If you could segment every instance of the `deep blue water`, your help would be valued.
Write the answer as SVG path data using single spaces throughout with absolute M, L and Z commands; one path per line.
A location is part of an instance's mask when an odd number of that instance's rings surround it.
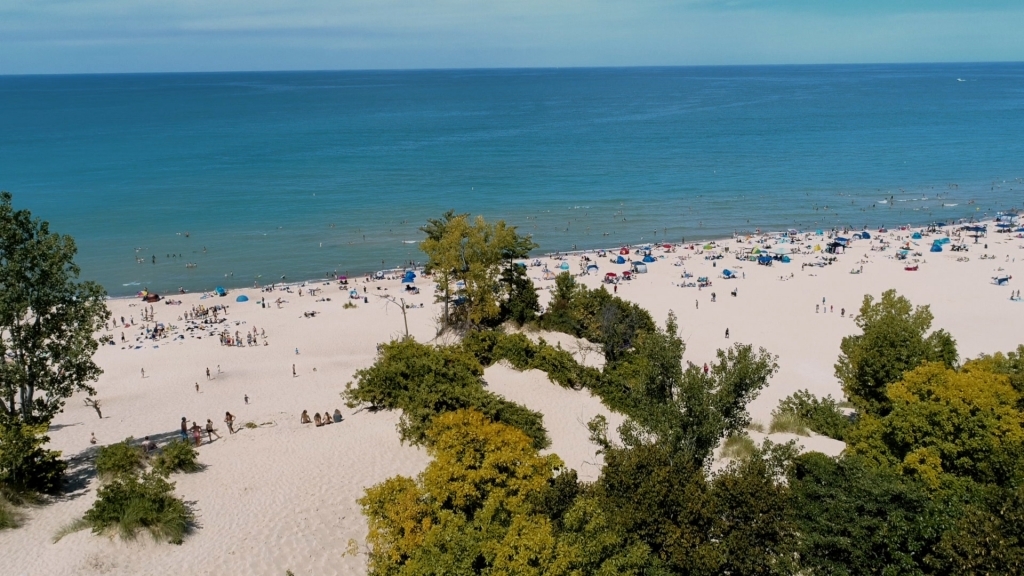
M 833 66 L 189 74 L 0 77 L 0 188 L 13 192 L 17 207 L 25 207 L 78 240 L 84 277 L 101 281 L 112 295 L 132 293 L 144 286 L 160 291 L 246 285 L 321 276 L 332 271 L 356 273 L 419 259 L 417 226 L 449 208 L 503 218 L 535 236 L 543 251 L 725 235 L 735 230 L 895 225 L 982 215 L 1024 203 L 1024 64 Z M 893 195 L 892 205 L 875 204 Z

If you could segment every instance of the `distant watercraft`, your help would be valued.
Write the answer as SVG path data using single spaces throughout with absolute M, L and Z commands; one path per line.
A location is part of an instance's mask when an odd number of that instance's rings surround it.
M 403 244 L 415 244 L 419 241 L 411 240 L 405 240 L 407 241 L 402 241 Z
M 957 81 L 960 82 L 964 82 L 967 81 L 961 78 L 957 78 Z

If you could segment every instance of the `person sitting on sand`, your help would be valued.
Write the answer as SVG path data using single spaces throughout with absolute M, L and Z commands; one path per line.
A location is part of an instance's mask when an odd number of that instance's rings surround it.
M 94 432 L 91 432 L 91 436 L 89 441 L 91 445 L 95 445 L 97 442 Z
M 321 427 L 323 424 L 321 417 L 319 413 L 315 413 L 314 418 L 314 423 L 316 427 Z
M 333 413 L 333 419 L 335 423 L 339 423 L 342 422 L 343 418 L 341 413 L 339 409 L 335 409 Z
M 307 410 L 303 410 L 300 419 L 300 423 L 303 424 L 307 424 L 311 423 L 311 419 L 308 415 L 308 411 Z
M 156 444 L 151 440 L 149 436 L 146 436 L 143 441 L 141 445 L 145 453 L 151 452 L 156 449 Z
M 333 421 L 328 410 L 325 410 L 325 412 L 323 418 L 323 424 L 326 425 L 331 424 L 334 422 Z

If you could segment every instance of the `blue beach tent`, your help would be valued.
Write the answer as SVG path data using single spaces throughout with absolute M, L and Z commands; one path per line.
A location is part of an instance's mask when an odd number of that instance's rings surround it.
M 226 291 L 222 286 L 218 286 L 217 288 L 216 286 L 215 292 L 218 296 L 222 296 L 220 297 L 226 296 L 227 292 Z
M 942 246 L 941 244 L 936 242 L 931 246 L 930 251 L 933 252 L 942 252 Z
M 648 254 L 643 257 L 642 261 L 645 263 L 652 263 L 656 261 L 656 260 L 652 255 Z
M 621 255 L 620 255 L 616 258 L 615 263 L 618 264 L 624 264 L 626 263 L 626 259 Z
M 560 264 L 559 268 L 562 270 L 569 270 L 570 268 L 570 266 L 568 262 L 564 262 L 564 261 Z
M 918 232 L 914 232 L 911 237 L 911 238 L 915 240 L 919 240 L 922 239 L 922 235 Z
M 240 295 L 236 298 L 236 302 L 246 302 L 249 300 L 247 296 L 243 294 L 244 295 Z
M 401 283 L 405 284 L 409 284 L 414 282 L 416 276 L 415 272 L 411 270 L 407 270 L 404 275 Z

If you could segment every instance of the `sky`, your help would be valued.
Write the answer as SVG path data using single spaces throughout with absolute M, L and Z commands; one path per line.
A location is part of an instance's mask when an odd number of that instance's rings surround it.
M 295 70 L 631 66 L 1024 61 L 1024 0 L 455 0 L 0 0 L 0 74 Z

